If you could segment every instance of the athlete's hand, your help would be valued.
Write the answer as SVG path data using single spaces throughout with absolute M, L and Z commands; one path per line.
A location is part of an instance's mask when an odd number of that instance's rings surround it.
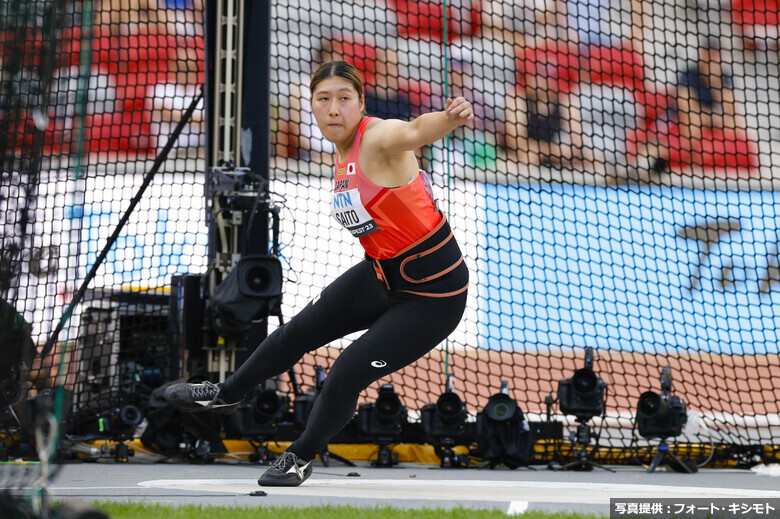
M 448 98 L 445 107 L 445 112 L 448 118 L 459 126 L 466 124 L 474 119 L 474 113 L 471 103 L 462 97 L 458 97 L 455 99 Z

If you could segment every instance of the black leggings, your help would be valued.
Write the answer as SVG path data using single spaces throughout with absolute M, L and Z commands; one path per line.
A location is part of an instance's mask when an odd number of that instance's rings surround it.
M 360 393 L 372 383 L 410 364 L 424 355 L 446 338 L 460 322 L 466 303 L 466 292 L 448 297 L 427 297 L 389 290 L 379 281 L 372 262 L 365 260 L 350 269 L 322 291 L 321 295 L 288 322 L 277 329 L 266 338 L 239 369 L 222 384 L 224 399 L 235 402 L 262 381 L 287 371 L 307 353 L 353 332 L 367 330 L 341 353 L 332 365 L 303 432 L 289 449 L 305 460 L 310 460 L 327 447 L 329 440 L 343 428 L 354 415 Z

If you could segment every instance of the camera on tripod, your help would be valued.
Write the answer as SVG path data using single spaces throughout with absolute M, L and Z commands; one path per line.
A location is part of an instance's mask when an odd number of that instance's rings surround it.
M 564 414 L 574 416 L 578 425 L 575 432 L 570 435 L 575 460 L 560 467 L 561 470 L 591 470 L 596 467 L 612 471 L 611 469 L 595 463 L 591 458 L 595 452 L 596 448 L 589 448 L 592 439 L 598 440 L 598 435 L 591 432 L 588 422 L 595 417 L 602 414 L 605 408 L 605 392 L 608 384 L 595 374 L 593 369 L 594 359 L 594 351 L 592 347 L 586 347 L 584 367 L 576 370 L 571 377 L 559 380 L 558 397 L 560 411 Z
M 69 432 L 75 435 L 105 438 L 121 441 L 132 439 L 136 429 L 144 419 L 144 413 L 140 407 L 132 403 L 125 404 L 96 412 L 86 408 L 77 412 L 73 418 L 73 422 Z
M 672 374 L 670 365 L 662 369 L 660 378 L 661 388 L 660 394 L 650 391 L 643 393 L 638 400 L 636 422 L 640 435 L 646 439 L 659 438 L 661 443 L 657 446 L 657 453 L 650 465 L 648 472 L 652 473 L 665 459 L 669 457 L 669 466 L 678 472 L 693 473 L 697 471 L 698 467 L 694 461 L 683 461 L 674 454 L 667 443 L 666 438 L 681 435 L 687 422 L 686 403 L 678 397 L 671 394 L 672 386 Z
M 583 421 L 587 421 L 596 416 L 602 414 L 604 407 L 604 395 L 607 384 L 599 377 L 595 373 L 593 369 L 594 356 L 593 349 L 588 347 L 585 352 L 585 360 L 584 367 L 575 371 L 572 377 L 561 379 L 559 382 L 558 395 L 560 411 L 566 415 L 572 415 Z
M 456 455 L 453 448 L 457 445 L 458 440 L 465 435 L 465 424 L 468 413 L 465 404 L 452 389 L 452 384 L 448 382 L 446 391 L 437 399 L 436 403 L 427 403 L 420 409 L 422 426 L 427 442 L 433 445 L 435 454 L 441 459 L 441 468 L 466 467 L 470 460 L 466 454 Z
M 662 438 L 680 436 L 687 421 L 687 410 L 685 402 L 677 396 L 671 394 L 672 386 L 672 374 L 670 366 L 666 366 L 662 371 L 660 379 L 661 383 L 661 394 L 650 391 L 643 393 L 638 400 L 637 409 L 637 424 L 640 435 L 645 438 Z
M 242 339 L 249 331 L 253 324 L 281 314 L 283 273 L 279 255 L 279 235 L 280 223 L 279 208 L 271 201 L 267 179 L 247 168 L 227 164 L 208 169 L 206 186 L 207 218 L 212 245 L 209 250 L 210 280 L 207 292 L 210 299 L 207 305 L 215 331 L 221 336 L 237 340 Z
M 231 436 L 238 438 L 245 438 L 263 441 L 271 439 L 276 435 L 279 423 L 288 412 L 290 403 L 287 395 L 279 391 L 265 388 L 264 385 L 259 385 L 241 407 L 229 416 L 227 425 Z
M 366 403 L 359 406 L 358 416 L 361 430 L 367 437 L 387 437 L 390 441 L 398 439 L 402 432 L 402 425 L 406 418 L 407 412 L 392 384 L 385 384 L 380 387 L 376 401 L 372 403 Z
M 377 459 L 372 462 L 373 467 L 390 467 L 398 463 L 398 455 L 391 452 L 389 445 L 400 440 L 403 430 L 403 426 L 407 419 L 407 410 L 401 401 L 392 384 L 384 384 L 380 388 L 375 402 L 360 404 L 358 411 L 358 427 L 361 435 L 367 439 L 374 441 L 379 447 Z

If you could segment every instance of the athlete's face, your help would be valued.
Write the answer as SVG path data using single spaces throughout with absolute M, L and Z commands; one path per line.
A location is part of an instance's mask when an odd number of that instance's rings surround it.
M 355 135 L 359 123 L 363 116 L 364 100 L 358 93 L 352 83 L 342 77 L 334 76 L 320 82 L 313 93 L 311 102 L 312 110 L 318 125 L 325 138 L 337 145 L 344 144 L 350 144 Z

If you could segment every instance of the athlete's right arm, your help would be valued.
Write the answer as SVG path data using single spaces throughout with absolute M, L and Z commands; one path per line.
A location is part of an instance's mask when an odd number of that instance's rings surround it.
M 461 96 L 453 100 L 449 98 L 444 111 L 427 113 L 410 122 L 406 122 L 398 120 L 383 120 L 378 122 L 371 132 L 380 137 L 377 143 L 381 151 L 387 154 L 399 153 L 406 151 L 414 151 L 424 146 L 440 140 L 456 128 L 473 120 L 474 114 L 471 103 Z

